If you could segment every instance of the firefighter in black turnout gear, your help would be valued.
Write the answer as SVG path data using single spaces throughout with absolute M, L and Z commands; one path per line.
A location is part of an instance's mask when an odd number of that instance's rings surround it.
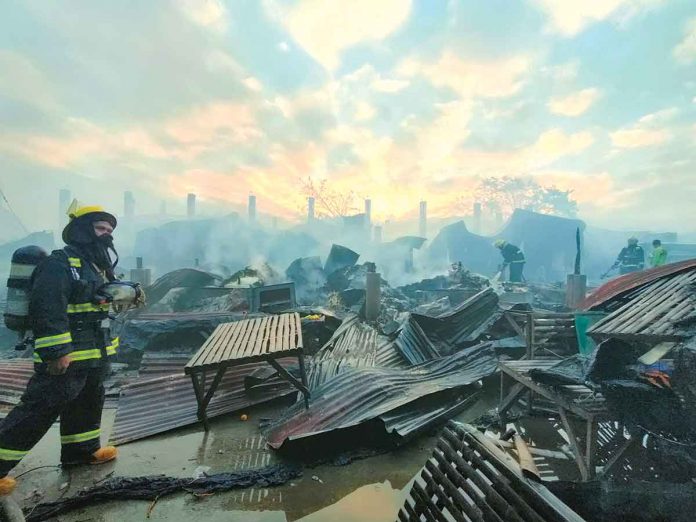
M 509 266 L 509 281 L 517 283 L 524 281 L 523 271 L 526 260 L 524 254 L 519 247 L 511 244 L 504 240 L 501 239 L 494 242 L 494 246 L 500 250 L 503 258 L 503 263 L 499 270 L 502 272 Z
M 55 251 L 39 264 L 32 276 L 29 311 L 34 339 L 34 355 L 35 371 L 20 402 L 0 424 L 0 495 L 11 493 L 16 481 L 7 475 L 43 436 L 60 416 L 61 460 L 62 464 L 103 463 L 117 458 L 117 448 L 100 446 L 100 425 L 105 394 L 103 381 L 108 371 L 108 360 L 116 354 L 119 339 L 111 337 L 109 327 L 109 301 L 99 293 L 100 286 L 115 280 L 114 268 L 118 259 L 111 234 L 117 223 L 116 218 L 99 207 L 81 207 L 74 200 L 69 211 L 70 221 L 61 235 L 67 247 Z

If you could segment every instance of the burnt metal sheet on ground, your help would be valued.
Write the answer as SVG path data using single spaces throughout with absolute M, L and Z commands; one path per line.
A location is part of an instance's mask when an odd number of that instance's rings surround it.
M 142 357 L 139 370 L 138 375 L 141 380 L 176 374 L 183 375 L 185 366 L 190 358 L 189 354 L 158 353 L 146 352 Z
M 499 449 L 474 427 L 450 422 L 444 429 L 431 456 L 414 482 L 411 491 L 398 515 L 398 520 L 402 522 L 414 522 L 424 520 L 554 522 L 584 522 L 582 518 L 540 483 L 525 478 L 517 462 Z
M 498 306 L 498 297 L 492 288 L 487 288 L 468 299 L 452 311 L 436 317 L 412 313 L 395 341 L 396 347 L 410 364 L 418 364 L 445 355 L 451 354 L 463 343 L 472 342 L 481 335 L 485 329 L 499 317 Z
M 696 309 L 696 266 L 673 275 L 661 278 L 635 291 L 627 296 L 628 302 L 592 326 L 588 331 L 591 336 L 599 338 L 611 337 L 628 340 L 665 341 L 677 341 L 689 336 L 688 332 L 679 332 L 678 323 L 692 314 Z
M 170 352 L 179 351 L 193 354 L 211 334 L 219 324 L 242 320 L 252 317 L 260 317 L 261 314 L 250 315 L 245 313 L 225 312 L 190 313 L 186 312 L 158 313 L 129 313 L 120 316 L 115 323 L 121 341 L 121 346 L 119 350 L 119 360 L 133 359 L 137 360 L 142 353 L 150 351 Z
M 309 362 L 308 369 L 308 383 L 310 391 L 347 369 L 378 366 L 383 367 L 405 367 L 409 366 L 395 349 L 392 342 L 385 336 L 379 334 L 376 329 L 361 322 L 357 315 L 351 315 L 343 321 L 332 337 L 317 353 Z
M 181 375 L 172 375 L 137 381 L 122 388 L 115 420 L 110 439 L 111 443 L 119 445 L 199 422 L 197 412 L 198 406 L 190 378 L 182 373 Z M 297 391 L 288 383 L 277 380 L 263 386 L 257 391 L 250 393 L 245 392 L 245 377 L 260 367 L 265 367 L 265 363 L 252 363 L 228 368 L 215 395 L 212 399 L 207 410 L 209 418 L 232 412 Z M 215 373 L 211 372 L 206 378 L 208 387 L 212 383 Z M 285 366 L 285 362 L 281 359 L 280 363 Z
M 26 387 L 26 385 L 34 372 L 34 362 L 30 359 L 10 359 L 0 361 L 0 404 L 17 404 Z
M 381 416 L 425 397 L 449 390 L 465 387 L 495 372 L 497 363 L 493 348 L 487 343 L 463 350 L 451 356 L 438 359 L 407 368 L 366 367 L 346 369 L 312 391 L 312 399 L 309 410 L 305 410 L 302 403 L 295 404 L 279 419 L 267 426 L 265 433 L 270 445 L 277 449 L 287 441 L 351 427 Z
M 272 315 L 219 325 L 185 367 L 186 373 L 197 372 L 207 368 L 213 368 L 222 363 L 232 361 L 236 364 L 292 355 L 297 355 L 302 349 L 302 334 L 300 317 L 297 312 L 277 315 Z
M 656 280 L 665 277 L 695 268 L 696 268 L 696 259 L 690 259 L 676 263 L 672 263 L 642 271 L 627 274 L 616 278 L 601 286 L 591 294 L 579 305 L 579 309 L 586 310 L 597 309 L 606 303 L 624 294 Z

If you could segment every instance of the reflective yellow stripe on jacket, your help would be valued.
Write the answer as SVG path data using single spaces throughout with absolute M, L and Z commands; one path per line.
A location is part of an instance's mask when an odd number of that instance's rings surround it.
M 86 303 L 80 303 L 76 304 L 67 304 L 67 314 L 79 313 L 100 312 L 108 312 L 110 307 L 109 303 L 100 304 Z
M 68 354 L 73 361 L 81 361 L 101 358 L 101 349 L 89 349 L 85 350 L 73 351 Z M 119 338 L 117 336 L 105 349 L 107 356 L 111 356 L 116 355 L 120 342 Z M 40 363 L 44 362 L 38 353 L 34 352 L 33 359 L 35 363 Z
M 107 356 L 116 355 L 117 351 L 118 348 L 120 344 L 120 340 L 118 336 L 112 340 L 112 342 L 110 345 L 106 347 L 106 352 Z
M 76 268 L 80 268 L 82 266 L 80 258 L 70 257 L 68 259 L 70 267 Z
M 65 444 L 78 443 L 84 442 L 95 439 L 100 437 L 100 429 L 96 429 L 91 431 L 82 433 L 69 435 L 65 435 L 61 436 L 61 444 Z
M 72 342 L 71 332 L 66 332 L 61 334 L 50 336 L 40 337 L 35 339 L 35 349 L 40 349 L 69 343 Z

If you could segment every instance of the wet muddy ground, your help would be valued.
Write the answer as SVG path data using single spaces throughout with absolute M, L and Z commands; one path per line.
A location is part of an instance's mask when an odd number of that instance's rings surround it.
M 355 461 L 345 466 L 321 465 L 304 470 L 303 476 L 277 488 L 255 488 L 226 492 L 200 498 L 187 494 L 178 494 L 158 500 L 147 519 L 151 505 L 149 501 L 106 502 L 63 515 L 57 519 L 66 522 L 145 520 L 188 521 L 203 518 L 210 522 L 219 520 L 262 521 L 393 521 L 410 488 L 410 484 L 430 454 L 436 439 L 434 434 L 426 434 L 390 452 Z M 196 472 L 203 470 L 210 474 L 256 468 L 281 461 L 275 452 L 267 448 L 258 428 L 259 419 L 275 417 L 286 406 L 278 403 L 249 409 L 247 422 L 237 414 L 214 420 L 207 435 L 198 425 L 121 446 L 119 460 L 103 465 L 64 470 L 57 466 L 59 457 L 59 437 L 57 424 L 12 474 L 20 476 L 15 498 L 22 506 L 30 508 L 41 500 L 48 501 L 72 495 L 111 476 L 138 476 L 162 474 L 181 477 L 193 477 Z M 478 402 L 456 419 L 464 422 L 471 421 L 495 405 L 497 397 L 492 391 L 482 395 Z M 115 410 L 104 410 L 103 441 L 109 433 Z M 30 471 L 41 466 L 53 466 Z

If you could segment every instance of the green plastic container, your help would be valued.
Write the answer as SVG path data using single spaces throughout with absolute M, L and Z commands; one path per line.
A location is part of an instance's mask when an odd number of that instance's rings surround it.
M 586 312 L 577 312 L 575 315 L 575 322 L 576 332 L 579 349 L 579 353 L 583 355 L 589 355 L 596 349 L 597 345 L 591 337 L 587 335 L 587 331 L 596 323 L 608 314 L 604 312 L 595 312 L 590 311 Z

